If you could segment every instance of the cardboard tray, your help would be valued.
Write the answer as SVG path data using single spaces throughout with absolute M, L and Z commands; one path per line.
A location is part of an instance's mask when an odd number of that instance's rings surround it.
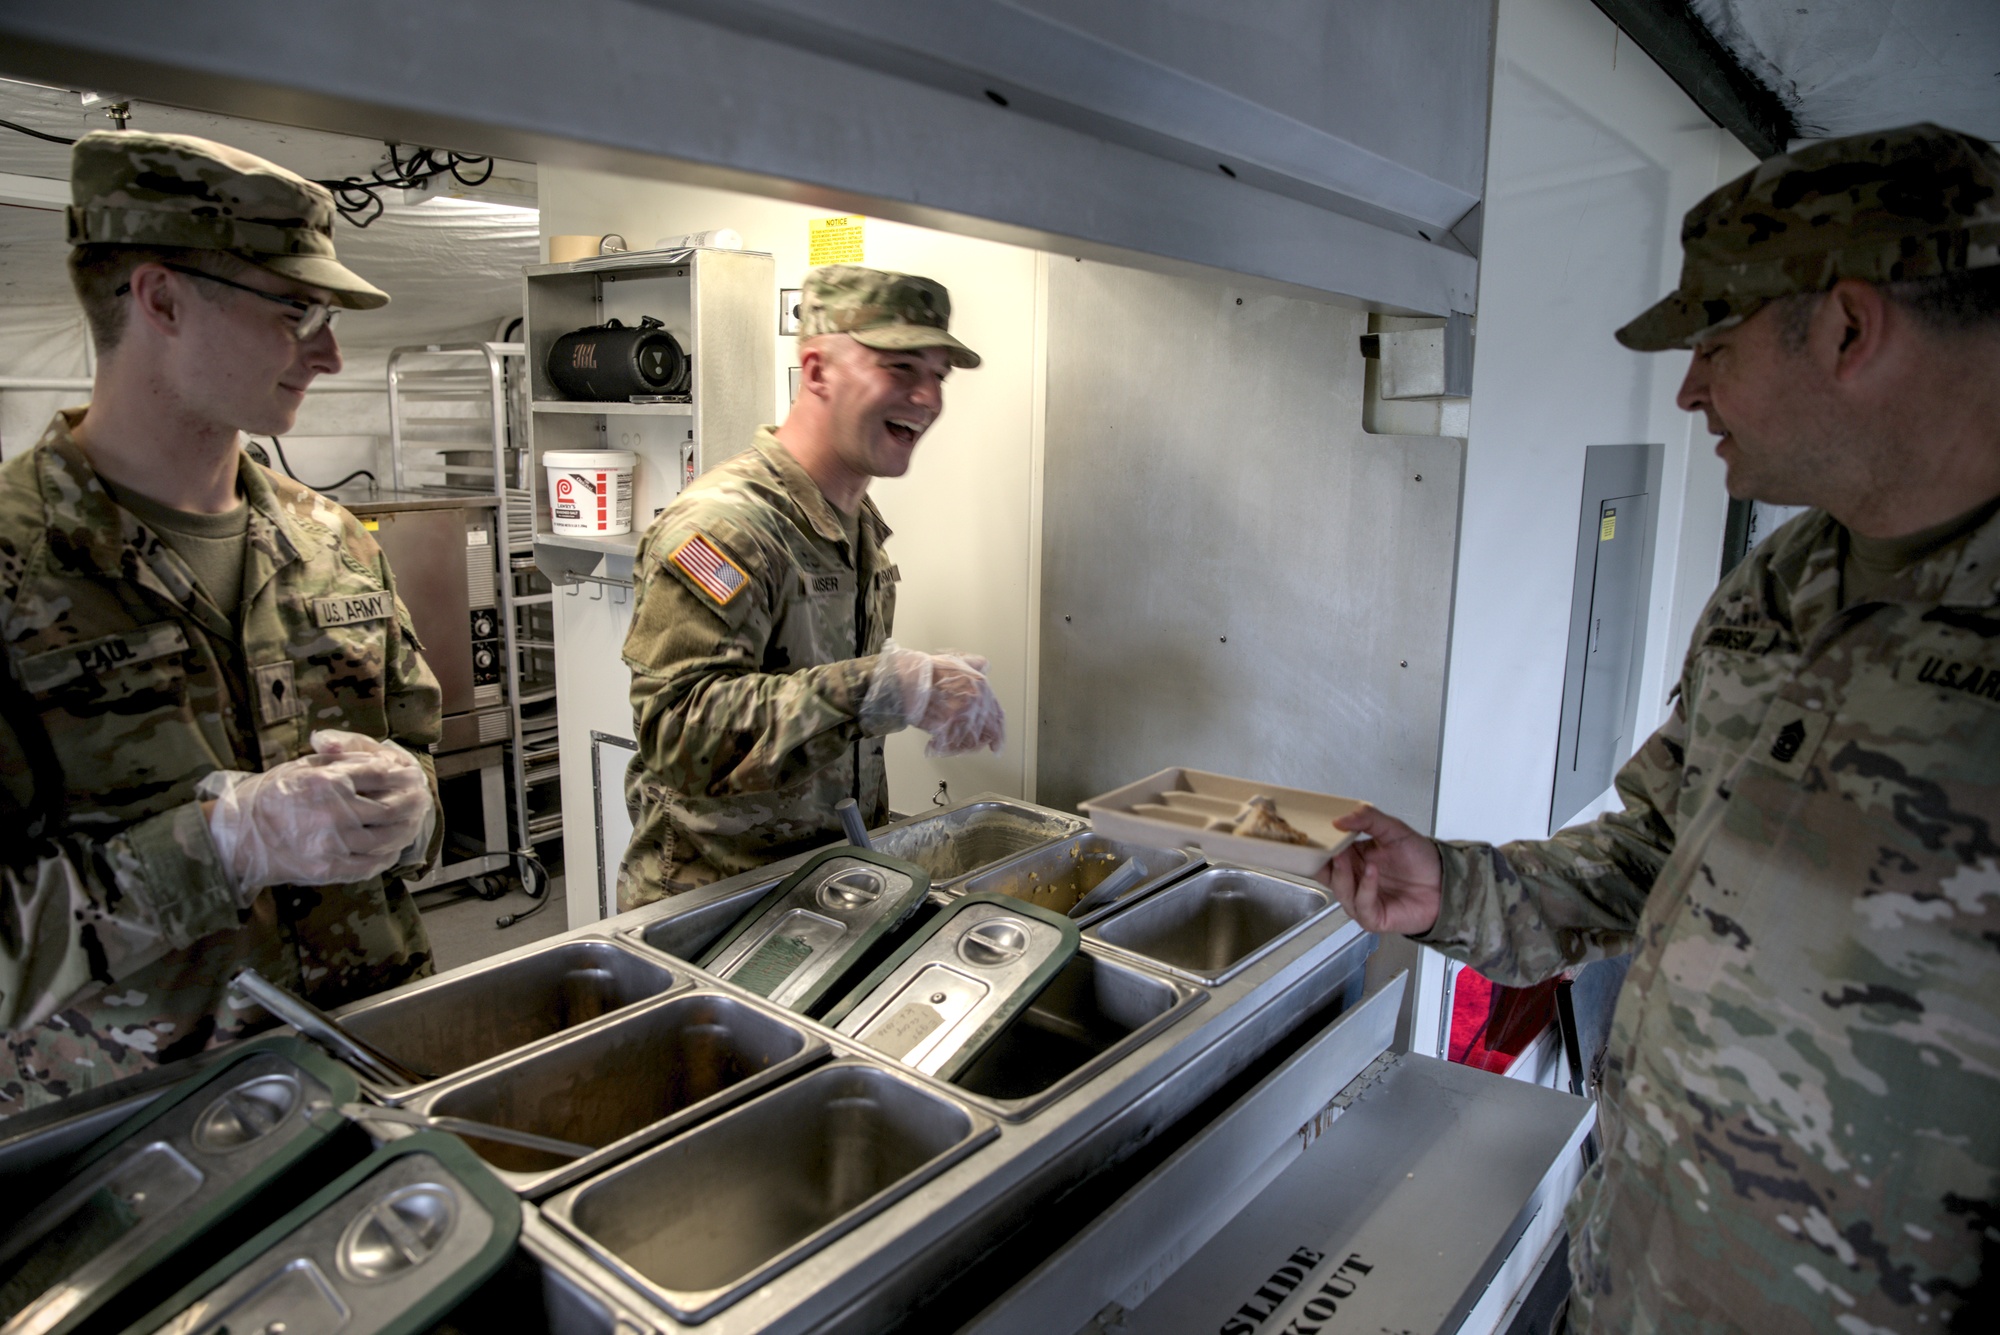
M 1366 804 L 1358 800 L 1174 766 L 1079 804 L 1098 834 L 1115 839 L 1163 847 L 1199 849 L 1210 857 L 1310 878 L 1358 836 L 1335 828 L 1331 821 Z M 1231 815 L 1255 794 L 1273 799 L 1282 818 L 1314 840 L 1312 845 L 1294 845 L 1204 828 L 1211 817 Z

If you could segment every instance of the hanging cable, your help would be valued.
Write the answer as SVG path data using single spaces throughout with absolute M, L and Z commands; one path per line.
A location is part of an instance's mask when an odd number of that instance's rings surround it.
M 274 435 L 269 437 L 271 443 L 277 452 L 278 459 L 285 475 L 313 491 L 324 493 L 336 490 L 359 477 L 366 477 L 372 485 L 377 483 L 376 475 L 366 469 L 357 469 L 334 483 L 323 486 L 308 483 L 295 472 L 285 454 L 280 438 Z
M 380 191 L 421 189 L 447 174 L 460 185 L 470 188 L 481 185 L 491 178 L 496 163 L 489 157 L 411 146 L 405 159 L 403 146 L 387 141 L 388 160 L 375 166 L 368 177 L 354 176 L 316 182 L 333 193 L 336 207 L 347 222 L 364 229 L 381 216 L 385 207 Z M 475 176 L 467 170 L 482 167 Z
M 75 139 L 48 133 L 8 120 L 0 119 L 0 127 L 20 133 L 41 140 L 59 145 L 70 146 L 76 143 Z

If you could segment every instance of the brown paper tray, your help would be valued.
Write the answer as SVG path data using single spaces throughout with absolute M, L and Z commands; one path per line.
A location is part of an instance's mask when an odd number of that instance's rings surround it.
M 1106 837 L 1163 847 L 1199 849 L 1210 857 L 1307 877 L 1317 872 L 1358 836 L 1335 828 L 1332 820 L 1365 805 L 1363 801 L 1174 766 L 1079 804 L 1097 832 Z M 1315 841 L 1309 845 L 1293 845 L 1205 828 L 1210 818 L 1231 816 L 1254 794 L 1271 798 L 1286 821 Z

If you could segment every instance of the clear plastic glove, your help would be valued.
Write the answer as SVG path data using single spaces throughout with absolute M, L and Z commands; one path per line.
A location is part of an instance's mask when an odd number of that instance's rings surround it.
M 906 724 L 928 732 L 927 756 L 954 756 L 987 747 L 998 753 L 1004 741 L 1004 713 L 984 673 L 989 664 L 985 657 L 948 650 L 934 654 L 902 648 L 891 641 L 883 645 L 864 705 L 864 712 L 897 712 Z
M 399 745 L 348 732 L 327 730 L 312 734 L 314 753 L 261 772 L 218 771 L 203 778 L 196 795 L 213 803 L 208 819 L 212 839 L 245 904 L 262 888 L 285 884 L 337 884 L 369 878 L 423 854 L 435 814 L 423 770 L 414 756 Z

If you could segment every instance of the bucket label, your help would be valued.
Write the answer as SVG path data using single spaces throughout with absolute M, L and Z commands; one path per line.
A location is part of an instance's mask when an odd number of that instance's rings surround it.
M 552 522 L 556 532 L 616 533 L 630 531 L 633 486 L 631 472 L 623 470 L 552 470 L 550 493 Z

